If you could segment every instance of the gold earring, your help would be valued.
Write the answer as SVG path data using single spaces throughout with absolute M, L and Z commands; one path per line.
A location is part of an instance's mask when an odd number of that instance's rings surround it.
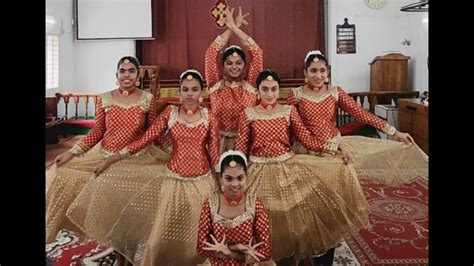
M 202 103 L 203 102 L 203 98 L 201 95 L 198 100 L 199 103 Z
M 135 84 L 136 87 L 140 86 L 141 82 L 140 84 L 140 81 L 136 81 Z
M 225 192 L 225 188 L 224 185 L 221 185 L 221 192 Z
M 120 85 L 119 81 L 116 81 L 115 83 L 117 86 Z
M 308 81 L 307 77 L 305 77 L 304 82 L 307 83 L 308 83 Z

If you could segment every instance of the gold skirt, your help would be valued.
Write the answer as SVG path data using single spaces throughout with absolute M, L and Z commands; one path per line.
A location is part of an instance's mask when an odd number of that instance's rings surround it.
M 90 237 L 94 238 L 97 242 L 112 247 L 133 263 L 139 265 L 195 265 L 204 261 L 196 253 L 197 236 L 200 212 L 204 201 L 216 188 L 214 176 L 210 173 L 198 177 L 188 178 L 181 177 L 167 169 L 165 165 L 141 166 L 137 164 L 123 165 L 112 166 L 103 173 L 90 188 L 85 189 L 76 200 L 68 212 L 68 217 Z
M 62 229 L 68 229 L 74 231 L 78 231 L 77 226 L 66 217 L 66 212 L 73 202 L 83 189 L 89 182 L 95 183 L 96 179 L 93 170 L 106 156 L 103 152 L 100 143 L 81 156 L 75 157 L 70 161 L 59 168 L 53 165 L 46 173 L 46 243 L 50 243 L 54 240 L 57 233 Z M 116 164 L 127 164 L 144 166 L 157 164 L 158 160 L 168 160 L 170 156 L 153 146 L 142 154 L 137 156 L 133 156 Z
M 220 146 L 219 150 L 220 154 L 228 150 L 232 150 L 235 149 L 236 136 L 236 132 L 232 132 L 220 131 Z
M 342 240 L 368 225 L 368 206 L 358 180 L 355 176 L 353 169 L 343 164 L 341 158 L 325 157 L 317 157 L 309 155 L 295 155 L 290 158 L 281 162 L 265 163 L 252 163 L 248 170 L 248 193 L 254 193 L 260 197 L 269 213 L 271 235 L 272 259 L 278 261 L 283 258 L 293 256 L 298 261 L 307 256 L 321 254 L 334 247 Z
M 344 136 L 341 141 L 347 144 L 354 157 L 354 161 L 353 165 L 356 171 L 358 176 L 365 176 L 390 185 L 396 185 L 409 182 L 420 176 L 424 177 L 428 177 L 428 156 L 416 145 L 408 145 L 402 142 L 397 141 L 357 136 Z M 305 154 L 322 155 L 309 151 L 298 142 L 293 145 L 293 152 L 300 154 Z

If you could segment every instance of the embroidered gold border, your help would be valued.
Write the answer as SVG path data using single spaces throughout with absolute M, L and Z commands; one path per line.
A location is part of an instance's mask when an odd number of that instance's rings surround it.
M 172 110 L 171 109 L 170 117 L 167 124 L 169 129 L 170 128 L 178 121 L 185 125 L 185 126 L 189 128 L 193 128 L 201 124 L 203 124 L 207 129 L 209 124 L 208 115 L 208 109 L 200 106 L 201 118 L 195 121 L 190 123 L 179 117 L 178 112 L 180 107 L 172 105 L 174 106 L 171 106 Z
M 292 151 L 290 151 L 288 152 L 283 154 L 276 157 L 264 157 L 250 156 L 249 159 L 251 162 L 256 163 L 264 164 L 268 163 L 272 163 L 281 162 L 286 160 L 290 158 L 296 154 Z
M 206 173 L 202 175 L 190 177 L 184 177 L 174 172 L 167 167 L 166 168 L 166 176 L 172 178 L 184 181 L 198 181 L 209 177 L 212 178 L 213 178 L 211 171 L 209 171 Z
M 241 87 L 242 88 L 248 92 L 255 95 L 257 94 L 256 88 L 251 85 L 251 84 L 244 80 L 241 82 L 241 86 L 237 87 L 237 88 Z M 209 89 L 209 94 L 211 94 L 216 91 L 220 89 L 225 87 L 225 81 L 226 80 L 222 79 L 215 84 Z
M 299 99 L 304 98 L 308 100 L 313 102 L 318 103 L 331 96 L 338 100 L 338 97 L 337 86 L 328 85 L 328 90 L 324 93 L 320 95 L 316 96 L 309 95 L 306 93 L 304 91 L 302 86 L 296 89 L 301 88 L 298 90 L 300 94 Z
M 131 155 L 126 147 L 122 149 L 118 152 L 120 155 L 120 157 L 121 159 L 129 157 L 137 157 L 145 153 L 149 150 L 152 145 L 151 143 L 150 145 L 144 148 L 132 155 Z M 101 154 L 106 158 L 111 156 L 115 154 L 116 153 L 111 151 L 104 149 L 106 148 L 101 147 Z
M 258 113 L 255 109 L 255 107 L 249 107 L 245 109 L 246 114 L 249 120 L 270 120 L 278 118 L 285 118 L 288 124 L 290 123 L 291 106 L 289 105 L 281 105 L 280 109 L 276 112 L 272 114 L 262 114 Z
M 385 133 L 391 136 L 395 135 L 396 131 L 396 128 L 387 123 L 384 128 L 383 131 Z
M 232 219 L 226 218 L 218 214 L 219 202 L 219 197 L 217 193 L 214 193 L 209 199 L 209 203 L 211 212 L 212 220 L 228 228 L 234 228 L 238 226 L 244 222 L 248 220 L 253 220 L 255 216 L 255 198 L 248 196 L 246 196 L 245 211 L 241 214 Z
M 123 103 L 113 100 L 112 95 L 112 90 L 101 94 L 103 108 L 104 108 L 105 112 L 108 112 L 111 106 L 115 105 L 119 106 L 123 108 L 129 108 L 134 106 L 138 106 L 145 112 L 149 111 L 150 104 L 153 98 L 153 94 L 149 92 L 145 91 L 143 91 L 139 101 L 137 102 L 129 103 L 127 104 Z
M 255 41 L 252 37 L 249 36 L 246 40 L 242 40 L 242 43 L 246 46 L 249 51 L 250 51 L 254 50 L 257 46 L 256 42 Z
M 339 131 L 336 136 L 326 142 L 325 149 L 329 151 L 332 151 L 337 152 L 339 144 L 341 140 L 341 136 Z
M 213 43 L 212 44 L 214 47 L 220 50 L 224 47 L 227 42 L 226 42 L 224 38 L 222 38 L 219 34 L 215 39 Z
M 75 144 L 69 151 L 76 156 L 83 155 L 81 154 L 85 153 L 85 147 L 83 147 L 81 143 L 77 143 L 79 144 Z

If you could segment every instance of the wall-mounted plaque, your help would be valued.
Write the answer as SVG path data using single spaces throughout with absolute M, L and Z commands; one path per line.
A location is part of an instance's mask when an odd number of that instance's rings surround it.
M 344 24 L 340 25 L 339 24 L 336 26 L 337 46 L 337 53 L 339 54 L 352 53 L 356 53 L 356 44 L 355 25 L 353 24 L 349 24 L 347 18 L 344 19 Z

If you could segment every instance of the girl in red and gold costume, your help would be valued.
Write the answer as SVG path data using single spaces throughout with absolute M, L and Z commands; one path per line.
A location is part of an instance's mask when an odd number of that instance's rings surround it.
M 46 174 L 46 243 L 52 242 L 60 229 L 76 230 L 77 229 L 66 216 L 66 211 L 88 181 L 93 179 L 93 171 L 97 164 L 105 158 L 122 149 L 139 138 L 150 124 L 152 124 L 156 116 L 157 102 L 151 93 L 137 89 L 139 62 L 135 57 L 125 56 L 118 61 L 116 75 L 118 88 L 114 90 L 103 93 L 97 102 L 95 126 L 82 140 L 71 149 L 55 158 L 55 164 Z M 152 146 L 131 157 L 129 161 L 137 165 L 155 164 L 157 157 L 166 160 L 169 156 L 163 151 Z
M 197 244 L 197 252 L 200 256 L 209 258 L 212 266 L 241 266 L 270 260 L 271 256 L 268 216 L 261 200 L 257 197 L 245 194 L 247 163 L 245 155 L 239 151 L 229 150 L 221 155 L 220 163 L 221 175 L 219 179 L 220 190 L 204 201 L 201 211 Z
M 96 172 L 101 173 L 96 180 L 122 179 L 132 183 L 137 179 L 151 178 L 134 195 L 128 198 L 124 208 L 120 208 L 120 216 L 108 227 L 100 225 L 99 216 L 107 219 L 107 210 L 96 208 L 92 212 L 90 199 L 94 199 L 93 192 L 81 194 L 82 198 L 78 198 L 76 208 L 68 212 L 68 216 L 75 222 L 82 227 L 85 233 L 100 242 L 104 242 L 113 247 L 129 261 L 141 265 L 195 265 L 203 260 L 197 255 L 195 247 L 197 240 L 199 216 L 203 201 L 210 195 L 215 187 L 215 180 L 210 168 L 217 167 L 219 159 L 219 133 L 216 118 L 207 108 L 199 106 L 198 101 L 202 93 L 203 79 L 198 71 L 189 69 L 180 75 L 180 93 L 183 105 L 179 106 L 170 105 L 159 115 L 140 139 L 129 145 L 97 165 Z M 157 163 L 153 167 L 138 169 L 122 164 L 122 160 L 139 152 L 163 134 L 167 129 L 173 142 L 171 158 L 166 165 Z M 109 195 L 106 197 L 97 197 L 97 201 L 104 200 L 115 201 L 121 196 Z
M 257 84 L 261 103 L 257 106 L 247 108 L 240 118 L 236 148 L 249 155 L 250 165 L 248 171 L 249 178 L 247 195 L 256 195 L 261 198 L 269 212 L 272 250 L 272 258 L 280 264 L 295 263 L 308 256 L 315 254 L 321 254 L 334 247 L 344 238 L 366 226 L 368 222 L 368 206 L 357 178 L 351 173 L 351 169 L 338 158 L 316 158 L 310 155 L 294 154 L 291 149 L 290 138 L 291 129 L 302 144 L 314 150 L 322 150 L 326 146 L 316 135 L 312 135 L 305 127 L 295 107 L 290 105 L 280 105 L 278 101 L 280 79 L 274 71 L 266 70 L 258 75 Z
M 255 105 L 256 101 L 256 95 L 255 84 L 257 76 L 263 69 L 263 51 L 253 39 L 240 29 L 241 24 L 248 24 L 245 18 L 248 14 L 243 15 L 239 6 L 239 13 L 234 23 L 233 13 L 233 9 L 227 8 L 226 13 L 226 20 L 227 30 L 222 34 L 217 36 L 213 43 L 209 46 L 205 53 L 205 74 L 207 83 L 209 87 L 211 109 L 218 119 L 221 139 L 220 149 L 220 153 L 226 150 L 233 149 L 235 145 L 235 138 L 238 127 L 238 119 L 240 114 L 246 107 Z M 230 46 L 224 50 L 222 58 L 223 69 L 224 73 L 223 78 L 219 78 L 219 68 L 218 61 L 220 52 L 227 43 L 232 33 L 236 34 L 247 48 L 251 58 L 250 59 L 247 78 L 245 79 L 244 72 L 247 62 L 245 52 L 238 46 L 234 45 Z
M 390 184 L 398 184 L 407 182 L 419 176 L 428 176 L 428 157 L 414 142 L 413 138 L 407 133 L 400 132 L 386 122 L 365 110 L 359 105 L 340 87 L 327 84 L 329 73 L 327 60 L 320 51 L 311 51 L 306 54 L 304 74 L 308 83 L 303 86 L 293 89 L 288 96 L 288 103 L 294 105 L 300 114 L 307 128 L 323 142 L 326 147 L 323 151 L 305 148 L 298 142 L 293 146 L 294 152 L 299 153 L 315 154 L 322 156 L 331 156 L 336 154 L 339 147 L 341 151 L 343 160 L 347 163 L 353 163 L 358 175 L 369 176 Z M 338 107 L 352 115 L 360 122 L 368 124 L 394 137 L 401 142 L 357 136 L 349 136 L 341 137 L 339 130 L 336 125 L 337 111 Z

